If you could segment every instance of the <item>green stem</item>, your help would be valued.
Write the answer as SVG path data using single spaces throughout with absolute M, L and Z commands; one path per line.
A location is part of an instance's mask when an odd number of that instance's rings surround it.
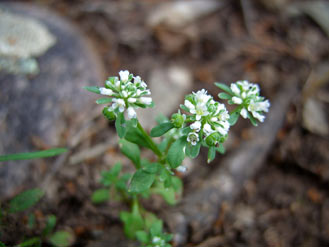
M 144 129 L 139 122 L 138 120 L 137 122 L 137 126 L 138 128 L 142 133 L 150 147 L 159 158 L 160 159 L 161 159 L 163 155 L 161 151 L 159 150 L 157 146 L 153 141 L 146 131 Z

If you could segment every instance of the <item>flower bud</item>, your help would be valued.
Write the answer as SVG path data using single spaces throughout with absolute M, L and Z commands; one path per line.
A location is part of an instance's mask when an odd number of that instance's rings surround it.
M 183 115 L 179 113 L 176 113 L 172 115 L 171 121 L 175 128 L 180 128 L 182 127 L 184 123 L 184 119 Z
M 110 121 L 112 121 L 116 119 L 116 116 L 114 112 L 113 111 L 109 111 L 108 107 L 106 107 L 102 110 L 104 111 L 102 112 L 105 117 Z
M 215 146 L 218 142 L 220 138 L 220 136 L 218 132 L 215 132 L 211 134 L 206 138 L 206 142 L 208 146 Z

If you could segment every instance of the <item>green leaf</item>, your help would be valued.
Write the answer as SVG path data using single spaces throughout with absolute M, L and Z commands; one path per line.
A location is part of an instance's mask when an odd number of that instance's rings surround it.
M 152 237 L 162 235 L 163 224 L 162 220 L 158 220 L 156 221 L 152 224 L 152 225 L 150 229 L 150 233 Z
M 173 168 L 177 168 L 181 164 L 185 157 L 184 148 L 186 144 L 186 137 L 184 136 L 175 141 L 171 146 L 168 151 L 167 160 L 171 167 Z
M 6 247 L 6 245 L 2 242 L 0 240 L 0 247 Z
M 226 93 L 222 93 L 224 92 L 220 93 L 219 92 L 218 97 L 221 99 L 228 100 L 232 98 L 232 96 Z
M 136 237 L 138 241 L 144 244 L 148 243 L 149 242 L 149 238 L 148 234 L 144 231 L 137 231 L 136 233 Z
M 120 172 L 122 167 L 120 163 L 116 163 L 109 171 L 103 172 L 102 171 L 101 177 L 102 177 L 100 182 L 105 186 L 110 186 L 117 178 Z
M 175 205 L 177 203 L 175 190 L 174 189 L 173 187 L 165 187 L 162 183 L 160 186 L 159 184 L 156 188 L 152 188 L 151 192 L 157 194 L 161 195 L 166 202 L 170 205 Z
M 238 112 L 233 112 L 232 114 L 231 112 L 230 119 L 227 121 L 229 122 L 231 126 L 235 125 L 235 124 L 237 121 L 239 117 L 240 113 Z
M 230 94 L 233 95 L 233 93 L 230 87 L 229 87 L 225 84 L 217 82 L 215 82 L 215 84 L 217 87 Z
M 99 104 L 104 104 L 111 103 L 112 102 L 112 98 L 106 97 L 104 98 L 100 98 L 96 100 L 96 103 Z
M 41 190 L 37 188 L 35 189 L 33 189 L 27 190 L 21 193 L 12 199 L 9 204 L 9 212 L 12 213 L 20 212 L 25 210 L 33 206 L 41 199 L 44 194 L 45 193 Z
M 95 86 L 87 86 L 83 87 L 83 88 L 88 91 L 93 93 L 100 94 L 100 92 L 99 87 Z
M 117 115 L 116 121 L 115 122 L 115 126 L 119 137 L 122 138 L 125 136 L 126 130 L 125 126 L 123 125 L 125 125 L 125 121 L 124 114 L 121 112 L 120 111 Z
M 171 122 L 164 122 L 166 123 L 162 123 L 158 125 L 151 130 L 150 135 L 153 137 L 157 137 L 161 136 L 167 132 L 171 129 L 175 127 L 174 126 Z
M 226 153 L 225 152 L 225 148 L 222 143 L 219 143 L 219 145 L 216 149 L 216 151 L 222 154 Z
M 183 185 L 183 183 L 181 179 L 175 176 L 172 176 L 172 185 L 174 189 L 177 193 L 182 193 Z
M 121 212 L 120 214 L 120 218 L 124 223 L 124 231 L 127 237 L 131 239 L 133 239 L 136 237 L 136 233 L 139 231 L 143 230 L 144 226 L 144 224 L 142 216 L 138 213 Z
M 91 199 L 94 204 L 99 204 L 104 202 L 108 200 L 109 200 L 109 190 L 107 189 L 99 189 L 93 192 L 95 193 L 92 194 L 92 198 Z
M 5 155 L 0 156 L 0 162 L 14 160 L 23 160 L 41 158 L 55 156 L 63 153 L 67 151 L 67 149 L 65 148 L 52 148 L 54 149 L 50 149 L 42 151 L 33 152 L 21 153 Z
M 127 127 L 127 132 L 125 136 L 125 139 L 130 142 L 137 144 L 137 145 L 145 147 L 151 149 L 151 148 L 141 131 L 137 128 L 129 125 Z
M 257 120 L 253 117 L 251 113 L 248 112 L 248 117 L 252 124 L 257 127 L 258 125 L 258 124 Z
M 142 170 L 138 170 L 134 174 L 129 187 L 129 192 L 140 193 L 150 188 L 154 181 L 156 175 L 145 172 Z
M 57 231 L 51 236 L 49 240 L 50 240 L 51 244 L 52 244 L 57 247 L 67 247 L 72 245 L 74 240 L 74 236 L 70 233 L 66 231 Z
M 158 143 L 158 147 L 161 152 L 165 152 L 166 149 L 168 145 L 171 140 L 171 139 L 170 137 L 166 138 L 167 137 L 163 138 L 163 139 L 159 145 Z
M 189 142 L 186 146 L 186 155 L 192 158 L 196 158 L 199 154 L 200 149 L 201 145 L 201 142 L 200 142 L 195 145 L 191 145 Z
M 57 220 L 55 215 L 49 215 L 47 219 L 47 222 L 45 227 L 42 233 L 43 236 L 47 236 L 48 235 L 54 230 L 56 223 Z
M 127 184 L 130 179 L 131 179 L 132 175 L 133 174 L 125 173 L 127 174 L 123 174 L 118 180 L 115 185 L 118 190 L 122 190 L 127 191 Z
M 41 239 L 39 237 L 36 237 L 26 240 L 18 245 L 20 247 L 41 247 Z
M 140 166 L 140 150 L 138 146 L 138 145 L 135 144 L 124 139 L 121 139 L 119 142 L 120 150 L 123 154 L 131 160 L 136 166 L 136 168 L 139 168 Z
M 156 174 L 162 167 L 163 166 L 159 163 L 151 163 L 146 160 L 144 160 L 142 161 L 143 167 L 143 171 L 144 171 L 151 174 Z
M 214 160 L 216 153 L 216 148 L 215 146 L 211 146 L 210 148 L 209 146 L 208 154 L 208 158 L 207 163 L 209 163 Z

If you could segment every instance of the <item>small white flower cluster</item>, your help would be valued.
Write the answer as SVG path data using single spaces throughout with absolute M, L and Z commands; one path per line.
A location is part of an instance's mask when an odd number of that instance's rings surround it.
M 218 133 L 217 136 L 218 137 L 214 144 L 218 143 L 220 137 L 225 137 L 227 134 L 230 127 L 228 120 L 230 117 L 225 105 L 218 102 L 214 101 L 212 96 L 208 95 L 206 90 L 203 89 L 195 93 L 194 92 L 186 97 L 184 104 L 186 108 L 192 115 L 188 116 L 187 119 L 192 121 L 193 123 L 189 126 L 192 131 L 188 134 L 187 141 L 193 145 L 195 145 L 200 141 L 200 137 L 204 136 L 206 138 L 214 133 Z
M 241 116 L 246 119 L 248 116 L 248 112 L 250 112 L 254 118 L 258 119 L 262 123 L 266 117 L 261 112 L 267 112 L 270 106 L 270 102 L 263 97 L 259 96 L 260 90 L 257 84 L 250 83 L 245 80 L 243 81 L 237 81 L 236 83 L 232 83 L 230 87 L 234 95 L 231 100 L 235 104 L 241 105 L 243 106 L 240 112 Z
M 129 119 L 135 118 L 137 117 L 136 113 L 135 108 L 142 107 L 144 108 L 152 105 L 152 97 L 144 97 L 150 95 L 151 93 L 149 89 L 147 89 L 147 84 L 141 80 L 141 77 L 137 76 L 134 77 L 132 73 L 131 75 L 128 70 L 119 72 L 120 79 L 117 77 L 110 77 L 105 83 L 105 87 L 99 88 L 101 95 L 112 96 L 112 105 L 108 107 L 108 111 L 116 113 L 123 112 L 127 109 L 127 114 Z
M 156 236 L 154 238 L 153 236 L 152 243 L 153 244 L 155 244 L 152 246 L 157 247 L 164 247 L 166 245 L 166 241 L 160 237 Z

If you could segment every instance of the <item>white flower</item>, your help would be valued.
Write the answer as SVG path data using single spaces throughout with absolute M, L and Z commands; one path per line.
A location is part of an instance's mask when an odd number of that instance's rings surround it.
M 234 96 L 232 98 L 233 103 L 236 104 L 242 104 L 243 100 L 241 98 Z
M 265 116 L 260 114 L 259 112 L 268 112 L 269 106 L 270 108 L 270 104 L 268 100 L 264 101 L 262 101 L 256 102 L 252 100 L 249 105 L 248 107 L 248 111 L 250 111 L 254 117 L 260 121 L 261 122 L 263 122 L 265 118 Z
M 248 107 L 248 110 L 252 112 L 253 111 L 261 111 L 268 112 L 268 110 L 270 106 L 269 100 L 256 102 L 253 100 L 252 99 Z
M 188 170 L 187 169 L 185 166 L 181 165 L 176 168 L 176 170 L 179 172 L 184 173 Z
M 198 104 L 202 104 L 202 105 L 206 104 L 211 97 L 212 96 L 208 95 L 206 90 L 204 89 L 202 89 L 195 93 L 193 91 L 194 96 L 195 94 L 196 103 Z
M 114 109 L 119 108 L 119 111 L 122 112 L 123 112 L 125 108 L 125 104 L 124 100 L 119 98 L 120 99 L 114 98 L 113 97 L 113 101 L 114 103 L 112 104 L 112 108 Z
M 246 119 L 248 116 L 248 112 L 244 107 L 240 112 L 241 116 Z
M 201 128 L 201 122 L 199 121 L 195 121 L 194 123 L 190 125 L 190 127 L 191 129 L 197 131 L 195 132 L 199 132 Z
M 184 103 L 185 106 L 189 109 L 190 113 L 195 114 L 195 107 L 189 100 L 185 100 Z
M 197 104 L 195 109 L 196 119 L 196 120 L 200 120 L 202 116 L 207 116 L 209 114 L 207 105 L 202 103 L 198 104 Z M 193 113 L 192 111 L 191 113 Z
M 128 102 L 130 103 L 134 103 L 138 100 L 135 98 L 130 98 L 132 97 L 128 98 Z
M 206 135 L 207 136 L 213 133 L 214 132 L 216 131 L 212 129 L 210 124 L 206 123 L 205 125 L 204 123 L 203 130 Z
M 196 145 L 199 140 L 199 136 L 198 134 L 194 132 L 190 132 L 187 137 L 187 141 L 193 145 Z
M 244 106 L 243 107 L 240 112 L 240 115 L 244 118 L 248 118 L 248 111 L 255 118 L 262 122 L 264 121 L 265 117 L 261 112 L 268 112 L 270 105 L 269 101 L 264 99 L 264 98 L 259 96 L 260 90 L 257 84 L 250 83 L 245 80 L 243 81 L 239 81 L 231 84 L 231 91 L 235 94 L 232 98 L 233 103 Z
M 127 82 L 129 78 L 129 74 L 130 74 L 128 70 L 122 71 L 122 69 L 119 73 L 120 79 L 122 82 Z
M 138 117 L 137 116 L 136 112 L 133 107 L 129 106 L 131 107 L 128 107 L 127 112 L 129 120 L 130 119 Z
M 239 95 L 240 94 L 240 90 L 236 84 L 232 83 L 231 85 L 231 89 L 234 94 Z
M 100 89 L 99 87 L 100 94 L 104 95 L 108 95 L 109 96 L 113 95 L 113 91 L 110 89 L 106 89 L 108 88 L 101 87 Z
M 126 97 L 127 99 L 128 95 L 127 91 L 123 90 L 122 89 L 122 94 L 125 99 Z
M 142 97 L 139 99 L 140 103 L 144 104 L 149 105 L 152 103 L 152 98 L 148 97 Z
M 142 81 L 140 76 L 136 76 L 135 78 L 134 76 L 134 83 L 141 83 Z

